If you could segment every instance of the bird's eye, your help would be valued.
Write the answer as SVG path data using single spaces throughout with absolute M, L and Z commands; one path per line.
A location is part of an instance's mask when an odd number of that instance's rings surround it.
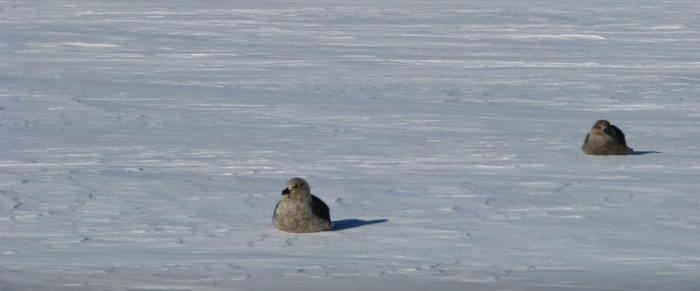
M 296 185 L 292 188 L 296 188 L 294 189 L 298 188 L 298 185 Z

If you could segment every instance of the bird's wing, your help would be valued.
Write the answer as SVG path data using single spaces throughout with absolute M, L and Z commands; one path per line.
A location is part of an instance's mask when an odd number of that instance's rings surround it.
M 320 199 L 314 195 L 311 195 L 311 207 L 313 214 L 317 216 L 318 217 L 325 219 L 329 221 L 331 220 L 330 215 L 329 207 Z
M 626 142 L 624 133 L 618 128 L 616 126 L 612 125 L 611 126 L 615 132 L 614 138 L 618 143 L 623 145 L 626 146 Z

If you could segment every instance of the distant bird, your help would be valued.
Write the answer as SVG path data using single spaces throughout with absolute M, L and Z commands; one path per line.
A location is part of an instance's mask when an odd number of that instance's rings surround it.
M 310 186 L 304 179 L 298 178 L 293 178 L 286 183 L 286 187 L 282 192 L 283 199 L 277 205 L 274 212 L 272 222 L 277 229 L 287 232 L 298 233 L 306 233 L 322 231 L 331 229 L 335 225 L 331 222 L 329 208 L 322 200 L 310 193 Z
M 587 135 L 581 150 L 586 154 L 591 155 L 626 155 L 633 152 L 632 148 L 627 147 L 624 134 L 620 129 L 615 126 L 610 124 L 607 120 L 598 120 Z

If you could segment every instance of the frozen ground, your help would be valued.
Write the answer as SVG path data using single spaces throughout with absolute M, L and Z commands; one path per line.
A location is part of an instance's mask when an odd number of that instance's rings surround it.
M 0 0 L 0 291 L 51 290 L 663 290 L 700 291 L 700 79 L 700 1 L 455 1 L 302 0 L 298 1 L 176 1 Z M 327 201 L 338 230 L 304 235 L 280 233 L 270 223 L 272 212 L 287 179 L 297 176 L 307 178 L 314 194 Z M 594 121 L 604 118 L 623 129 L 635 156 L 595 157 L 582 155 L 580 145 Z

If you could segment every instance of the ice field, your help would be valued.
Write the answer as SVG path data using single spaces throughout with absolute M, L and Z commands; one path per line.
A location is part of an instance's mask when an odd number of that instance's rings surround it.
M 700 287 L 700 1 L 448 0 L 429 1 L 333 0 L 208 0 L 176 1 L 0 0 L 0 291 L 187 290 L 366 290 L 697 291 Z M 327 202 L 337 229 L 313 234 L 289 234 L 274 229 L 271 215 L 288 178 L 306 178 L 313 194 Z M 587 132 L 598 119 L 607 119 L 624 131 L 633 156 L 586 156 L 580 149 Z

